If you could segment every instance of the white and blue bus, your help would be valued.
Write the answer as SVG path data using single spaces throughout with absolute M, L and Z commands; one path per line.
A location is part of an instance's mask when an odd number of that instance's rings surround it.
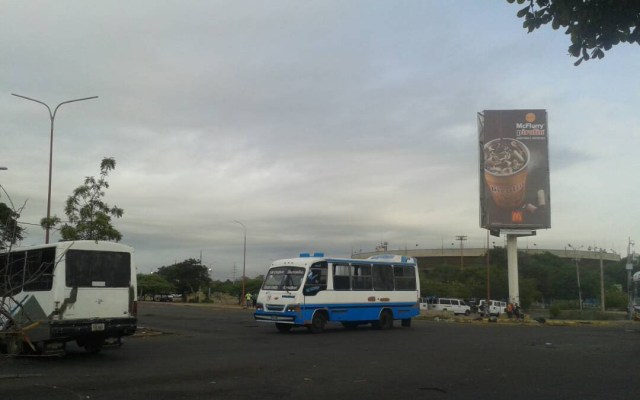
M 74 341 L 89 352 L 99 352 L 105 343 L 120 344 L 120 338 L 134 333 L 137 327 L 136 270 L 133 260 L 133 247 L 111 242 L 85 240 L 62 242 L 0 251 L 0 342 L 9 354 L 16 355 L 30 352 L 50 354 L 64 352 L 66 342 Z
M 294 327 L 307 327 L 312 333 L 319 333 L 323 331 L 327 322 L 337 322 L 348 328 L 354 328 L 363 324 L 372 324 L 375 328 L 382 329 L 392 328 L 395 320 L 400 320 L 403 327 L 411 326 L 411 319 L 420 313 L 419 305 L 420 289 L 418 268 L 415 259 L 402 256 L 382 255 L 366 259 L 326 258 L 322 253 L 310 254 L 302 253 L 299 258 L 287 259 L 275 261 L 268 271 L 258 296 L 254 316 L 257 321 L 274 323 L 279 332 L 287 332 Z

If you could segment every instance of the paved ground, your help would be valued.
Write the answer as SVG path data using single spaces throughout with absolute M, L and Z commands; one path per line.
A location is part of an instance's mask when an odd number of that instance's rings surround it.
M 250 310 L 151 303 L 143 303 L 139 306 L 141 331 L 164 333 L 141 335 L 127 340 L 123 348 L 94 355 L 84 354 L 79 348 L 71 347 L 65 358 L 0 358 L 0 399 L 42 399 L 311 399 L 636 399 L 640 398 L 639 380 L 640 324 L 618 323 L 605 325 L 541 326 L 527 324 L 415 321 L 412 327 L 380 331 L 365 327 L 350 332 L 336 325 L 319 335 L 308 334 L 304 328 L 280 335 L 271 324 L 259 324 L 253 321 Z

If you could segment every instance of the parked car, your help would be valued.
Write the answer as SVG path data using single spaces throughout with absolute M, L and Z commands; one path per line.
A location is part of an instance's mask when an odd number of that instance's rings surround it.
M 156 294 L 153 299 L 153 301 L 164 302 L 172 302 L 173 300 L 173 295 L 169 294 Z
M 471 311 L 470 306 L 466 304 L 463 300 L 454 298 L 437 298 L 431 297 L 426 299 L 427 303 L 421 303 L 421 309 L 425 309 L 431 311 L 448 311 L 452 312 L 457 315 L 470 315 Z
M 499 317 L 502 313 L 506 313 L 507 303 L 502 301 L 489 300 L 489 316 L 495 316 Z M 487 300 L 483 299 L 478 302 L 478 312 L 483 313 L 485 312 L 486 301 Z

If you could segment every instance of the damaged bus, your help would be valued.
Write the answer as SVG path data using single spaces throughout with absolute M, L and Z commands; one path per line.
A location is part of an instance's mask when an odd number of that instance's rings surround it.
M 378 329 L 392 328 L 395 320 L 400 320 L 402 326 L 407 327 L 411 325 L 411 319 L 419 314 L 420 285 L 417 264 L 415 259 L 402 256 L 386 255 L 375 256 L 368 259 L 352 259 L 328 258 L 319 252 L 313 255 L 302 253 L 299 258 L 279 260 L 273 263 L 266 276 L 258 296 L 254 317 L 257 321 L 275 323 L 275 327 L 281 332 L 287 332 L 294 327 L 307 327 L 311 333 L 321 333 L 328 322 L 340 323 L 347 328 L 353 328 L 363 324 L 371 324 Z
M 93 353 L 100 351 L 105 344 L 121 345 L 121 337 L 134 334 L 137 326 L 136 270 L 133 260 L 133 247 L 111 242 L 86 240 L 62 242 L 0 251 L 0 343 L 8 354 L 17 355 L 26 353 L 45 354 L 63 354 L 67 342 L 74 341 L 88 352 Z

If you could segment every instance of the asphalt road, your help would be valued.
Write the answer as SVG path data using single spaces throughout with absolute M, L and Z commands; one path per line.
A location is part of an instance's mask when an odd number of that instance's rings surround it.
M 476 323 L 453 323 L 416 320 L 411 328 L 397 327 L 387 331 L 377 331 L 365 326 L 353 331 L 330 325 L 325 333 L 314 335 L 303 329 L 280 335 L 272 325 L 255 323 L 249 310 L 189 306 L 166 303 L 142 303 L 139 307 L 139 326 L 163 333 L 128 338 L 122 348 L 91 355 L 74 346 L 69 346 L 66 357 L 45 357 L 0 358 L 0 400 L 44 399 L 279 399 L 640 399 L 640 324 L 618 323 L 607 326 L 582 326 L 562 327 Z

